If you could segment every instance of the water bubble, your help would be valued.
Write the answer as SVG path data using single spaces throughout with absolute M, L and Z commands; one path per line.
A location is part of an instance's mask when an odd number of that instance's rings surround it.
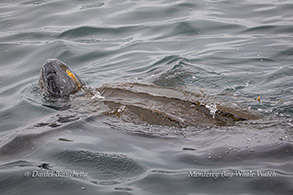
M 250 149 L 250 152 L 254 152 L 254 149 Z
M 85 187 L 81 187 L 81 190 L 85 190 L 86 188 Z

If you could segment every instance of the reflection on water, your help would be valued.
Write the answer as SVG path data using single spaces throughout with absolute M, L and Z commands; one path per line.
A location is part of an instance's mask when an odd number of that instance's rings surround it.
M 147 1 L 143 0 L 97 1 L 9 0 L 0 2 L 1 17 L 0 50 L 1 65 L 0 80 L 0 194 L 196 194 L 292 194 L 292 126 L 292 32 L 292 3 L 288 1 L 190 1 Z M 165 118 L 161 115 L 144 118 L 147 114 L 142 108 L 146 105 L 155 105 L 156 113 L 167 113 L 169 118 L 175 108 L 177 120 L 179 108 L 187 108 L 182 99 L 187 98 L 200 98 L 193 95 L 172 92 L 166 99 L 155 93 L 165 94 L 174 87 L 181 91 L 200 94 L 201 102 L 205 102 L 209 109 L 206 116 L 210 116 L 214 103 L 220 103 L 229 106 L 237 105 L 262 114 L 262 118 L 255 120 L 237 121 L 233 126 L 203 125 L 164 125 Z M 119 105 L 110 104 L 108 99 L 89 99 L 78 93 L 68 101 L 44 101 L 37 85 L 41 67 L 46 58 L 58 58 L 65 62 L 91 87 L 100 89 L 101 95 L 118 100 Z M 147 98 L 145 94 L 140 96 L 114 83 L 145 83 L 147 87 L 142 90 L 152 94 Z M 193 124 L 203 124 L 209 117 L 201 117 L 201 121 L 192 121 L 192 114 L 187 111 L 183 118 Z M 124 110 L 122 115 L 106 116 L 105 110 Z M 47 173 L 65 173 L 61 175 L 33 177 L 33 173 Z M 225 173 L 234 177 L 213 177 L 208 174 Z M 72 177 L 69 173 L 85 173 L 86 177 Z M 133 117 L 132 113 L 145 115 L 139 118 Z M 258 172 L 274 174 L 258 176 Z M 235 173 L 248 173 L 245 177 Z M 128 105 L 137 106 L 133 111 Z M 260 96 L 260 101 L 255 101 Z

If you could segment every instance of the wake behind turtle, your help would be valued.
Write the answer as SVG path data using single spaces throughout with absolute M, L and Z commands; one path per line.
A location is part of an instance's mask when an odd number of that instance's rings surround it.
M 72 106 L 78 109 L 82 108 L 90 112 L 98 111 L 104 115 L 118 117 L 124 121 L 138 124 L 145 123 L 157 125 L 181 127 L 194 126 L 200 127 L 215 126 L 225 126 L 234 125 L 236 121 L 241 121 L 253 119 L 259 119 L 261 115 L 251 110 L 242 109 L 237 106 L 233 106 L 223 103 L 208 102 L 203 95 L 177 88 L 170 88 L 153 85 L 137 83 L 121 83 L 107 84 L 94 90 L 85 86 L 84 82 L 74 73 L 69 68 L 65 63 L 57 59 L 48 59 L 45 63 L 41 70 L 41 74 L 39 82 L 39 86 L 43 89 L 46 96 L 56 98 L 66 98 L 80 91 L 86 91 L 84 95 L 86 103 L 79 102 Z

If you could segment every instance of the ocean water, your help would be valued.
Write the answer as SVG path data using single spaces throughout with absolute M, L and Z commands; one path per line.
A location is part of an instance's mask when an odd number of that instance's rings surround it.
M 107 0 L 103 1 L 85 0 L 1 0 L 0 5 L 0 188 L 0 195 L 53 194 L 229 194 L 293 194 L 293 46 L 293 2 L 289 0 L 241 0 L 237 1 L 215 0 Z M 74 101 L 48 103 L 42 96 L 38 83 L 41 68 L 47 58 L 57 58 L 63 61 L 92 88 L 100 87 L 104 84 L 120 82 L 125 83 L 132 82 L 154 84 L 159 86 L 203 91 L 208 96 L 217 98 L 232 104 L 237 104 L 265 115 L 262 119 L 240 122 L 234 126 L 201 128 L 195 127 L 179 128 L 126 122 L 114 117 L 102 116 L 89 112 L 93 107 L 86 110 L 70 109 Z M 260 102 L 256 100 L 260 96 Z

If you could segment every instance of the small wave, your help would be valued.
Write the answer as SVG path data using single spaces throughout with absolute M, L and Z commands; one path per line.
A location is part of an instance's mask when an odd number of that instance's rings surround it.
M 166 56 L 156 62 L 151 66 L 149 71 L 147 73 L 152 75 L 148 78 L 150 78 L 154 84 L 161 86 L 167 86 L 171 87 L 186 86 L 187 84 L 185 81 L 189 78 L 193 76 L 194 76 L 194 74 L 191 70 L 193 65 L 191 64 L 189 60 L 183 57 L 173 55 L 171 56 Z
M 110 38 L 110 36 L 112 40 L 114 36 L 115 37 L 120 38 L 129 36 L 129 32 L 136 31 L 140 29 L 140 27 L 131 26 L 121 27 L 107 27 L 109 28 L 103 27 L 84 26 L 80 26 L 82 27 L 79 27 L 67 30 L 61 33 L 58 37 L 60 39 L 66 39 L 64 38 L 71 39 L 75 39 L 85 37 L 92 37 L 96 36 L 100 38 L 103 36 L 105 37 L 105 36 Z
M 102 2 L 101 3 L 97 3 L 87 4 L 81 5 L 80 11 L 81 10 L 95 9 L 98 8 L 102 7 L 106 4 Z
M 83 150 L 78 151 L 70 150 L 65 151 L 48 158 L 61 166 L 65 166 L 68 169 L 72 168 L 76 169 L 77 168 L 81 168 L 89 173 L 91 177 L 96 179 L 111 180 L 119 178 L 132 178 L 143 173 L 145 170 L 144 166 L 134 160 L 130 158 L 125 155 L 115 154 L 111 154 L 99 152 L 95 152 Z
M 154 63 L 149 69 L 148 74 L 150 74 L 148 79 L 155 84 L 160 86 L 177 87 L 206 87 L 207 82 L 212 82 L 215 78 L 219 77 L 219 73 L 209 71 L 199 66 L 201 64 L 196 64 L 196 60 L 190 59 L 182 56 L 173 55 L 169 56 L 166 56 L 159 60 Z M 213 78 L 213 80 L 210 79 Z
M 244 33 L 248 33 L 259 34 L 263 35 L 264 34 L 269 34 L 270 36 L 274 36 L 274 34 L 285 34 L 292 33 L 293 29 L 291 26 L 285 25 L 263 25 L 259 26 L 253 27 L 247 29 L 242 32 Z

